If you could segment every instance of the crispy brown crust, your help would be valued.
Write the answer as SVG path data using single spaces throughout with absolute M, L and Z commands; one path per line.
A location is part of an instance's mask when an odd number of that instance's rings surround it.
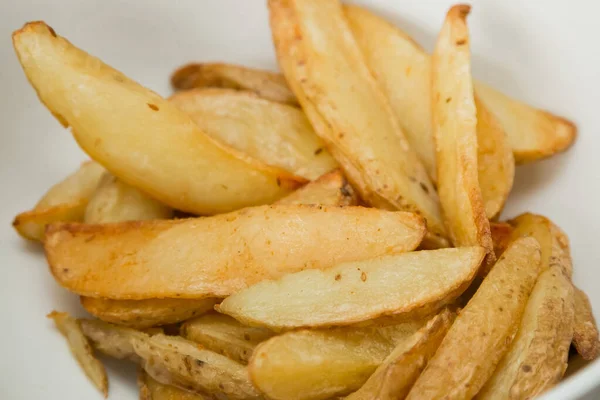
M 573 338 L 573 343 L 578 353 L 586 360 L 594 360 L 600 353 L 599 332 L 592 310 L 591 304 L 585 292 L 575 286 L 575 326 Z

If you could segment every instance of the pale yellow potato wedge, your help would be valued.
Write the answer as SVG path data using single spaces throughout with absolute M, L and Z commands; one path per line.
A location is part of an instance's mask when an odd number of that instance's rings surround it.
M 365 201 L 380 208 L 418 212 L 426 218 L 432 245 L 443 246 L 447 245 L 445 228 L 442 220 L 436 191 L 417 155 L 411 148 L 400 127 L 385 96 L 376 83 L 366 65 L 345 19 L 339 0 L 270 0 L 269 4 L 271 28 L 278 60 L 286 78 L 317 133 L 322 138 L 333 157 L 339 162 L 347 177 Z
M 179 337 L 158 334 L 151 336 L 145 335 L 143 336 L 132 338 L 131 342 L 136 353 L 142 359 L 141 364 L 147 373 L 158 382 L 179 387 L 205 396 L 212 399 L 218 399 L 225 398 L 233 400 L 245 400 L 262 398 L 250 381 L 247 369 L 242 365 L 226 357 L 208 350 L 203 349 L 194 343 Z
M 432 318 L 408 339 L 399 343 L 359 390 L 346 397 L 347 400 L 393 400 L 402 399 L 406 397 L 410 389 L 438 347 L 451 325 L 455 317 L 455 313 L 445 308 L 442 312 Z
M 436 147 L 436 160 L 440 201 L 452 243 L 456 246 L 482 246 L 487 251 L 486 266 L 493 265 L 495 258 L 489 223 L 486 214 L 478 178 L 478 163 L 477 154 L 478 142 L 476 130 L 477 120 L 470 68 L 469 34 L 466 23 L 466 17 L 470 10 L 470 6 L 458 5 L 449 10 L 438 37 L 432 59 L 431 91 L 432 129 Z
M 495 256 L 498 259 L 507 247 L 511 240 L 514 229 L 509 223 L 505 222 L 490 222 L 490 227 Z
M 139 400 L 203 400 L 207 398 L 199 394 L 190 392 L 173 386 L 160 383 L 150 376 L 141 368 L 139 369 L 137 382 L 140 392 Z
M 54 322 L 58 329 L 67 340 L 71 352 L 86 375 L 96 388 L 103 393 L 104 397 L 108 397 L 108 380 L 105 369 L 102 363 L 94 356 L 93 351 L 80 326 L 77 320 L 66 313 L 53 311 L 48 315 Z
M 27 239 L 43 241 L 45 228 L 49 224 L 55 222 L 77 222 L 83 220 L 86 207 L 105 170 L 102 166 L 94 162 L 89 161 L 82 164 L 78 170 L 49 189 L 32 210 L 21 213 L 14 218 L 13 226 L 20 235 Z
M 170 219 L 173 215 L 173 209 L 148 196 L 139 190 L 122 182 L 108 172 L 105 172 L 99 182 L 97 187 L 91 197 L 85 211 L 84 222 L 89 223 L 104 223 L 128 221 L 160 219 Z
M 315 133 L 304 113 L 297 108 L 263 99 L 252 93 L 225 89 L 196 89 L 177 93 L 168 99 L 180 109 L 188 114 L 203 131 L 216 140 L 226 144 L 264 163 L 276 166 L 302 177 L 313 180 L 337 167 L 337 163 L 325 148 L 323 142 Z
M 420 244 L 425 232 L 424 219 L 411 213 L 386 211 L 359 207 L 333 207 L 298 205 L 276 205 L 250 208 L 231 213 L 211 217 L 170 221 L 147 221 L 97 225 L 77 224 L 56 224 L 48 229 L 45 247 L 47 258 L 56 280 L 67 289 L 84 296 L 134 300 L 171 297 L 189 298 L 224 297 L 265 279 L 276 279 L 286 274 L 309 268 L 327 268 L 342 262 L 363 260 L 413 250 Z
M 221 304 L 215 307 L 218 311 L 229 315 L 246 324 L 264 326 L 276 330 L 304 327 L 316 327 L 348 325 L 390 315 L 408 318 L 433 312 L 454 300 L 469 286 L 483 259 L 484 251 L 480 246 L 415 252 L 341 264 L 325 270 L 306 270 L 286 275 L 278 280 L 261 282 L 226 298 Z
M 577 136 L 577 128 L 574 123 L 564 118 L 543 110 L 534 108 L 527 104 L 513 99 L 498 91 L 480 82 L 475 82 L 475 87 L 477 94 L 481 100 L 493 113 L 499 120 L 507 134 L 517 164 L 523 164 L 546 158 L 567 150 L 574 142 Z
M 180 210 L 202 215 L 229 211 L 252 205 L 271 203 L 305 182 L 303 178 L 292 175 L 281 169 L 264 164 L 217 142 L 201 130 L 190 117 L 162 97 L 131 80 L 124 75 L 74 46 L 42 22 L 28 23 L 13 34 L 13 44 L 24 71 L 40 99 L 64 126 L 71 126 L 76 141 L 89 155 L 122 181 L 139 189 L 165 204 Z
M 263 328 L 246 326 L 231 317 L 217 313 L 209 313 L 185 322 L 180 329 L 182 336 L 199 344 L 210 350 L 226 356 L 233 360 L 243 364 L 247 364 L 256 346 L 274 335 L 273 331 Z
M 535 398 L 559 382 L 566 370 L 570 346 L 573 335 L 574 319 L 574 308 L 573 285 L 560 268 L 550 267 L 540 275 L 528 301 L 517 333 L 509 350 L 476 398 L 480 400 L 514 400 Z
M 491 270 L 465 308 L 461 311 L 438 349 L 409 393 L 407 400 L 422 399 L 433 400 L 438 399 L 472 399 L 490 377 L 498 364 L 509 348 L 516 333 L 529 297 L 540 272 L 540 247 L 534 238 L 522 238 L 512 243 Z
M 397 26 L 363 8 L 356 6 L 346 6 L 345 11 L 349 24 L 369 67 L 387 95 L 413 147 L 417 152 L 430 173 L 435 174 L 435 157 L 429 129 L 429 80 L 430 58 L 423 48 Z M 574 142 L 577 129 L 572 122 L 513 99 L 480 82 L 474 81 L 477 96 L 499 121 L 505 131 L 516 162 L 522 164 L 550 156 L 566 149 Z
M 586 294 L 578 288 L 575 288 L 575 321 L 573 341 L 574 346 L 583 359 L 588 361 L 597 358 L 600 353 L 600 347 L 598 329 L 592 310 L 591 304 Z
M 437 178 L 435 151 L 431 121 L 431 63 L 430 56 L 415 42 L 403 32 L 384 19 L 365 9 L 357 6 L 345 6 L 344 11 L 353 34 L 371 72 L 390 101 L 391 106 L 411 145 L 423 163 L 433 181 Z M 477 119 L 478 163 L 478 175 L 483 200 L 488 218 L 493 218 L 500 213 L 512 187 L 514 176 L 514 161 L 511 149 L 502 126 L 487 108 L 476 96 Z
M 220 63 L 193 63 L 181 67 L 174 72 L 171 77 L 172 86 L 177 90 L 188 90 L 196 88 L 226 88 L 250 91 L 265 99 L 298 107 L 298 102 L 281 74 L 247 67 L 239 65 Z
M 132 338 L 137 338 L 142 340 L 147 336 L 146 333 L 127 327 L 119 326 L 98 320 L 84 319 L 79 319 L 78 321 L 84 334 L 91 342 L 95 349 L 113 358 L 130 360 L 139 363 L 140 359 L 135 352 L 132 343 Z
M 302 330 L 289 332 L 272 338 L 258 346 L 255 350 L 248 367 L 253 384 L 270 399 L 281 400 L 318 400 L 346 394 L 358 389 L 369 377 L 399 343 L 403 343 L 410 339 L 415 332 L 423 326 L 424 321 L 411 321 L 404 323 L 380 326 L 358 327 L 354 326 L 319 330 Z
M 353 206 L 358 204 L 358 199 L 354 190 L 340 170 L 335 170 L 320 177 L 276 202 L 275 204 L 284 205 L 296 205 L 309 204 L 327 206 Z
M 89 313 L 104 321 L 139 329 L 143 329 L 155 326 L 177 323 L 197 316 L 212 310 L 218 299 L 209 298 L 196 300 L 180 299 L 157 299 L 135 300 L 118 300 L 99 298 L 85 297 L 81 297 L 81 304 Z

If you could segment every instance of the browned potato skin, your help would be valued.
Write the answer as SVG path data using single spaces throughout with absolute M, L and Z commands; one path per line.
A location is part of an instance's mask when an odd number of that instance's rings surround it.
M 87 297 L 81 297 L 81 304 L 89 313 L 104 321 L 137 329 L 143 329 L 151 327 L 176 323 L 189 319 L 212 310 L 218 299 L 210 298 L 197 300 L 175 299 L 118 300 Z
M 573 339 L 573 343 L 577 351 L 584 360 L 594 360 L 600 353 L 600 348 L 598 328 L 592 312 L 592 308 L 589 300 L 586 294 L 578 288 L 575 288 L 575 327 Z
M 510 242 L 513 231 L 513 226 L 506 222 L 490 222 L 490 227 L 491 233 L 495 256 L 498 259 L 507 247 Z
M 281 74 L 232 64 L 218 63 L 192 63 L 181 67 L 174 72 L 171 77 L 171 85 L 177 90 L 188 90 L 196 88 L 225 88 L 251 91 L 265 99 L 295 106 L 299 105 L 294 95 L 288 86 L 285 79 Z
M 441 313 L 435 316 L 409 339 L 405 342 L 401 342 L 390 354 L 359 390 L 346 397 L 347 400 L 391 400 L 404 399 L 429 360 L 434 354 L 455 318 L 455 313 L 445 308 Z
M 534 238 L 522 238 L 512 243 L 489 273 L 467 305 L 460 313 L 435 354 L 409 393 L 407 400 L 427 399 L 464 400 L 472 399 L 492 375 L 497 365 L 508 350 L 516 332 L 531 292 L 540 272 L 540 247 Z
M 441 29 L 432 58 L 432 69 L 431 100 L 433 134 L 436 145 L 436 159 L 438 175 L 438 190 L 444 218 L 454 247 L 479 245 L 486 249 L 487 255 L 484 267 L 489 268 L 495 260 L 489 222 L 487 217 L 477 174 L 478 168 L 477 149 L 478 149 L 476 108 L 473 93 L 470 65 L 469 34 L 466 22 L 466 18 L 470 10 L 469 6 L 456 6 L 451 8 Z
M 285 274 L 308 268 L 325 268 L 343 262 L 363 259 L 414 250 L 421 241 L 426 231 L 422 218 L 411 213 L 393 212 L 361 207 L 333 207 L 298 205 L 275 205 L 247 208 L 236 212 L 209 217 L 174 221 L 147 221 L 97 225 L 75 224 L 52 225 L 48 230 L 45 248 L 50 267 L 58 282 L 66 288 L 84 296 L 129 300 L 138 300 L 152 298 L 189 298 L 224 297 L 265 279 L 275 279 Z
M 316 180 L 311 182 L 276 202 L 275 204 L 293 205 L 308 204 L 327 206 L 356 206 L 358 203 L 358 196 L 343 174 L 340 170 L 335 170 L 323 175 Z

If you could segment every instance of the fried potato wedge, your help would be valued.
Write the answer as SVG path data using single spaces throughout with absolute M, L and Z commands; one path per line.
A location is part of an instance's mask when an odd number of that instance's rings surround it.
M 85 211 L 84 222 L 89 223 L 104 223 L 128 221 L 160 219 L 170 219 L 173 215 L 173 210 L 135 188 L 122 182 L 108 172 L 105 172 L 90 199 Z
M 315 133 L 304 113 L 297 108 L 263 99 L 250 92 L 244 92 L 227 89 L 197 89 L 175 93 L 169 100 L 180 109 L 188 114 L 201 129 L 216 140 L 224 143 L 264 163 L 276 166 L 302 177 L 312 180 L 336 168 L 337 163 L 325 148 L 323 142 Z
M 76 141 L 89 155 L 122 181 L 139 189 L 165 204 L 180 210 L 202 215 L 229 211 L 253 205 L 272 203 L 306 181 L 302 178 L 292 175 L 281 169 L 266 165 L 220 143 L 208 136 L 183 112 L 171 103 L 71 44 L 42 22 L 28 23 L 13 34 L 13 44 L 24 71 L 40 99 L 64 126 L 71 126 Z
M 259 345 L 255 350 L 248 367 L 253 384 L 270 399 L 281 400 L 314 400 L 327 399 L 352 392 L 362 385 L 397 345 L 410 339 L 423 325 L 423 321 L 412 321 L 404 323 L 380 326 L 358 327 L 346 327 L 318 330 L 302 330 L 289 332 L 272 338 Z
M 140 400 L 203 400 L 206 398 L 199 394 L 194 393 L 172 386 L 163 384 L 150 377 L 144 370 L 140 368 L 137 381 L 140 389 Z
M 356 6 L 346 6 L 345 11 L 349 24 L 369 67 L 387 95 L 413 147 L 417 152 L 430 173 L 435 173 L 435 157 L 429 129 L 429 80 L 430 58 L 423 48 L 397 26 L 363 8 Z M 576 127 L 572 122 L 513 99 L 482 83 L 474 81 L 477 96 L 499 121 L 506 133 L 508 142 L 518 165 L 550 156 L 566 149 L 572 144 L 576 136 Z M 480 138 L 482 132 L 477 132 Z
M 79 319 L 78 321 L 84 334 L 91 342 L 95 349 L 113 358 L 130 360 L 139 363 L 140 359 L 135 352 L 132 343 L 132 338 L 138 338 L 142 340 L 146 337 L 146 333 L 130 328 L 107 323 L 99 320 L 83 319 Z
M 482 198 L 477 173 L 477 153 L 478 143 L 476 131 L 477 120 L 470 68 L 469 34 L 466 23 L 466 17 L 470 10 L 469 6 L 458 5 L 451 8 L 440 31 L 432 58 L 432 75 L 431 93 L 432 127 L 436 148 L 436 159 L 438 175 L 438 189 L 441 205 L 452 243 L 457 247 L 479 245 L 487 251 L 486 264 L 491 266 L 495 258 L 489 223 Z
M 509 223 L 505 222 L 490 222 L 490 227 L 495 256 L 498 259 L 508 246 L 509 242 L 510 243 L 514 228 Z
M 433 355 L 450 327 L 455 317 L 455 313 L 445 308 L 442 312 L 431 319 L 408 339 L 399 343 L 359 390 L 346 397 L 347 400 L 393 400 L 402 399 L 406 397 L 410 389 L 429 360 Z
M 432 179 L 436 181 L 437 177 L 435 149 L 431 121 L 431 63 L 430 56 L 415 42 L 403 32 L 384 19 L 363 8 L 356 6 L 345 6 L 344 11 L 353 34 L 371 72 L 390 101 L 391 106 L 409 141 L 411 146 L 419 156 Z M 478 145 L 477 157 L 478 161 L 478 178 L 485 207 L 488 218 L 493 218 L 500 213 L 512 187 L 514 176 L 514 159 L 503 128 L 490 111 L 475 97 L 477 116 L 476 134 Z
M 20 235 L 27 239 L 43 241 L 45 228 L 49 224 L 55 222 L 82 222 L 87 205 L 105 170 L 101 165 L 91 161 L 82 164 L 78 170 L 49 189 L 32 210 L 18 214 L 13 221 L 13 226 Z
M 45 247 L 47 258 L 56 279 L 65 288 L 84 296 L 118 299 L 139 299 L 172 297 L 189 298 L 224 297 L 265 279 L 276 279 L 285 274 L 309 268 L 327 268 L 342 262 L 363 260 L 384 255 L 410 251 L 418 246 L 425 232 L 424 219 L 411 213 L 386 211 L 359 207 L 334 207 L 291 205 L 276 205 L 256 207 L 211 217 L 170 221 L 148 221 L 98 225 L 72 224 L 53 225 L 48 229 Z
M 81 302 L 82 306 L 91 314 L 104 321 L 139 329 L 143 329 L 151 327 L 176 323 L 189 319 L 212 310 L 218 299 L 209 298 L 196 300 L 180 299 L 157 299 L 135 300 L 117 300 L 100 298 L 82 297 Z
M 600 346 L 598 330 L 594 316 L 593 316 L 591 304 L 586 294 L 580 289 L 575 287 L 575 320 L 573 342 L 574 346 L 583 359 L 588 361 L 597 358 L 600 353 Z
M 226 356 L 233 360 L 243 364 L 247 364 L 254 350 L 257 345 L 273 336 L 273 332 L 264 328 L 245 326 L 229 316 L 217 313 L 209 313 L 188 321 L 181 326 L 181 335 L 201 345 L 210 350 Z
M 523 164 L 547 158 L 568 149 L 575 141 L 577 134 L 577 128 L 574 123 L 564 118 L 543 110 L 534 108 L 522 102 L 515 100 L 496 90 L 480 82 L 475 82 L 475 90 L 480 99 L 492 112 L 500 122 L 505 130 L 517 164 Z
M 365 201 L 380 208 L 418 212 L 426 218 L 431 240 L 441 247 L 447 245 L 445 228 L 442 220 L 436 191 L 417 155 L 411 148 L 394 116 L 388 101 L 369 71 L 345 20 L 340 2 L 336 0 L 269 0 L 271 28 L 278 60 L 286 78 L 319 136 L 324 140 L 331 154 L 339 162 L 347 177 Z
M 260 97 L 271 101 L 297 106 L 298 102 L 281 74 L 232 64 L 218 63 L 193 63 L 181 67 L 174 72 L 171 78 L 172 87 L 177 90 L 188 90 L 196 88 L 226 88 L 253 92 Z
M 540 272 L 540 247 L 534 238 L 522 238 L 512 243 L 491 270 L 467 305 L 459 314 L 440 346 L 411 390 L 407 398 L 411 400 L 420 399 L 472 399 L 494 372 L 495 368 L 509 348 L 516 333 L 529 297 Z
M 413 252 L 342 264 L 325 270 L 306 270 L 286 275 L 278 280 L 261 282 L 226 298 L 221 304 L 215 307 L 218 311 L 232 316 L 243 323 L 268 327 L 275 330 L 305 327 L 317 327 L 347 325 L 389 315 L 409 317 L 433 312 L 455 299 L 469 286 L 483 258 L 484 252 L 481 247 L 465 247 L 461 248 Z
M 93 351 L 80 326 L 77 320 L 66 313 L 54 311 L 47 316 L 52 319 L 60 332 L 67 340 L 71 352 L 88 378 L 93 383 L 95 387 L 103 393 L 104 397 L 108 397 L 108 380 L 105 369 L 102 363 L 94 356 Z
M 335 170 L 320 177 L 276 202 L 275 204 L 284 205 L 296 205 L 309 204 L 327 206 L 354 206 L 358 204 L 358 199 L 354 190 L 340 170 Z
M 222 399 L 223 397 L 234 400 L 262 399 L 250 381 L 247 369 L 242 365 L 214 352 L 200 348 L 194 343 L 179 337 L 157 334 L 152 336 L 144 335 L 130 340 L 136 353 L 141 358 L 143 367 L 150 376 L 161 383 L 175 386 L 198 393 L 211 399 Z
M 516 400 L 533 398 L 557 384 L 566 370 L 574 323 L 574 308 L 573 285 L 560 268 L 550 267 L 540 275 L 528 301 L 517 333 L 508 352 L 498 366 L 491 377 L 477 396 L 477 400 Z

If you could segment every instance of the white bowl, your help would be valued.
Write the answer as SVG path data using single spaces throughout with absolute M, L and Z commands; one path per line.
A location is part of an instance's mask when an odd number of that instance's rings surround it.
M 268 23 L 265 0 L 178 1 L 150 0 L 25 0 L 9 2 L 4 0 L 0 14 L 0 167 L 0 260 L 3 276 L 0 286 L 0 309 L 4 324 L 0 332 L 0 399 L 92 399 L 101 397 L 83 375 L 69 353 L 64 340 L 44 316 L 53 309 L 82 313 L 77 297 L 60 288 L 51 278 L 40 247 L 20 239 L 10 226 L 12 218 L 33 205 L 45 190 L 75 168 L 84 157 L 70 136 L 40 104 L 26 81 L 10 44 L 10 33 L 27 21 L 43 19 L 71 41 L 147 86 L 165 95 L 170 93 L 168 78 L 174 68 L 188 61 L 225 61 L 272 69 L 276 68 Z M 597 21 L 599 5 L 585 0 L 560 1 L 476 0 L 470 20 L 475 75 L 514 96 L 572 119 L 579 125 L 579 137 L 574 147 L 566 154 L 530 166 L 518 168 L 516 183 L 504 215 L 509 217 L 528 209 L 549 216 L 567 232 L 571 240 L 575 269 L 574 281 L 588 293 L 596 310 L 600 310 L 600 246 L 595 242 L 600 220 L 600 181 L 595 175 L 600 169 L 600 137 L 596 131 L 600 126 L 600 54 L 597 41 L 600 31 Z M 429 50 L 451 1 L 378 0 L 361 2 L 395 21 Z M 599 399 L 600 392 L 591 393 L 600 382 L 600 362 L 595 362 L 545 395 L 544 400 Z M 111 399 L 137 399 L 133 367 L 109 361 Z

